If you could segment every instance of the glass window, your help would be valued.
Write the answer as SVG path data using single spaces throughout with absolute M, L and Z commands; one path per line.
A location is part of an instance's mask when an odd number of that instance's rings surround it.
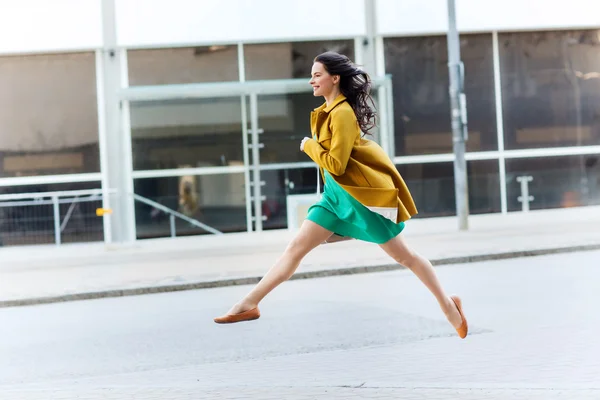
M 47 244 L 55 243 L 54 213 L 53 204 L 49 202 L 21 205 L 20 202 L 30 201 L 31 199 L 0 201 L 0 246 Z M 62 202 L 60 205 L 61 243 L 103 241 L 103 220 L 96 215 L 96 209 L 102 207 L 102 201 L 98 199 L 91 201 L 74 202 L 69 200 L 72 196 L 61 198 Z M 0 188 L 0 194 L 22 194 L 46 192 L 97 189 L 101 187 L 99 182 L 90 182 L 87 183 L 43 184 Z
M 456 215 L 454 177 L 453 162 L 439 163 L 409 164 L 396 166 L 410 190 L 419 212 L 418 217 L 432 217 Z M 470 214 L 476 214 L 497 212 L 501 211 L 498 160 L 484 160 L 467 162 L 467 172 L 468 178 Z
M 217 82 L 222 81 L 239 81 L 237 49 L 236 44 L 226 46 L 207 46 L 182 48 L 131 50 L 127 51 L 129 74 L 129 86 Z
M 499 35 L 502 84 L 505 148 L 510 149 L 535 148 L 557 146 L 580 146 L 600 143 L 600 29 L 590 31 L 566 31 L 509 33 Z
M 298 162 L 306 162 L 311 161 L 307 155 L 300 151 L 299 145 L 303 138 L 311 136 L 310 125 L 310 112 L 324 102 L 322 98 L 317 98 L 311 93 L 295 93 L 297 94 L 258 96 L 259 127 L 265 131 L 258 138 L 265 145 L 260 151 L 260 160 L 262 164 Z
M 238 232 L 247 230 L 245 188 L 245 178 L 243 173 L 225 174 L 156 178 L 135 179 L 134 184 L 135 193 L 186 215 L 222 232 Z M 153 207 L 137 201 L 135 205 L 137 237 L 141 239 L 170 236 L 170 222 L 169 215 Z M 180 219 L 176 219 L 176 236 L 207 234 L 205 230 Z
M 335 41 L 322 41 L 300 42 L 266 44 L 246 45 L 244 47 L 246 80 L 280 79 L 304 78 L 309 79 L 314 58 L 319 54 L 328 51 L 336 51 L 345 55 L 354 61 L 354 42 L 351 40 L 339 40 Z
M 522 209 L 522 204 L 518 198 L 522 195 L 520 177 L 531 177 L 532 179 L 528 184 L 529 194 L 534 197 L 529 204 L 530 209 L 541 209 L 593 205 L 600 205 L 600 155 L 587 155 L 581 156 L 546 157 L 521 159 L 506 159 L 507 201 L 509 211 L 517 211 Z
M 99 172 L 98 128 L 95 59 L 95 53 L 73 53 L 0 57 L 0 177 L 28 176 L 94 172 Z
M 283 229 L 287 228 L 287 196 L 309 194 L 315 194 L 317 186 L 317 170 L 315 166 L 314 168 L 302 168 L 271 170 L 265 170 L 261 171 L 261 178 L 265 183 L 262 189 L 262 195 L 266 197 L 263 206 L 263 215 L 267 218 L 263 223 L 263 229 Z
M 391 38 L 384 40 L 386 72 L 392 75 L 393 89 L 395 141 L 396 155 L 418 155 L 453 152 L 450 115 L 448 61 L 446 37 L 434 37 L 413 37 Z M 484 151 L 497 149 L 497 141 L 493 66 L 492 35 L 461 35 L 461 57 L 465 67 L 465 89 L 467 104 L 469 137 L 467 144 L 467 151 Z
M 131 121 L 133 164 L 135 170 L 170 169 L 188 167 L 243 165 L 243 144 L 241 110 L 241 101 L 239 97 L 232 98 L 202 99 L 190 99 L 131 103 Z
M 316 97 L 311 93 L 296 93 L 284 95 L 263 95 L 258 97 L 259 128 L 265 130 L 258 138 L 264 146 L 260 151 L 260 160 L 262 164 L 298 162 L 307 162 L 311 160 L 307 155 L 299 150 L 299 145 L 303 137 L 311 137 L 310 122 L 310 112 L 324 103 L 323 97 Z M 372 139 L 377 138 L 378 128 L 376 127 L 371 130 L 372 136 L 366 137 Z M 375 105 L 377 105 L 377 91 L 373 89 L 372 94 Z

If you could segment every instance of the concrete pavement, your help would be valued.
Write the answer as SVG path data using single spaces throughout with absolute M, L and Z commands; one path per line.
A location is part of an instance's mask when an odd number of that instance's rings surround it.
M 236 234 L 139 241 L 132 245 L 76 244 L 60 246 L 13 247 L 0 249 L 0 307 L 25 305 L 83 299 L 110 297 L 256 283 L 282 252 L 294 232 L 282 230 L 250 234 Z M 413 247 L 437 265 L 596 249 L 600 248 L 600 207 L 583 207 L 579 208 L 471 216 L 469 232 L 457 232 L 456 217 L 412 220 L 407 223 L 405 235 Z M 377 245 L 354 241 L 322 245 L 305 258 L 294 279 L 400 269 Z
M 261 305 L 262 317 L 254 322 L 225 326 L 212 323 L 212 317 L 224 311 L 249 288 L 236 286 L 184 292 L 0 309 L 0 397 L 25 400 L 84 399 L 234 399 L 238 400 L 393 399 L 473 400 L 538 399 L 597 399 L 600 392 L 600 341 L 596 340 L 600 324 L 598 283 L 600 271 L 593 262 L 600 258 L 600 251 L 451 265 L 438 270 L 439 277 L 447 291 L 461 294 L 472 333 L 461 341 L 445 319 L 433 297 L 411 272 L 407 270 L 287 282 L 267 297 Z

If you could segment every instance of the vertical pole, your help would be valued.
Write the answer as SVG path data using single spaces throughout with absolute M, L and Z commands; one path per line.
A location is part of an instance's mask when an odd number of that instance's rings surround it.
M 247 99 L 246 95 L 242 94 L 240 97 L 241 106 L 242 134 L 243 160 L 245 169 L 244 171 L 246 212 L 247 232 L 253 232 L 252 219 L 252 199 L 250 172 L 251 174 L 249 157 L 248 126 Z M 245 73 L 245 58 L 244 47 L 242 43 L 238 43 L 238 62 L 239 82 L 246 82 Z
M 253 92 L 250 96 L 251 133 L 252 135 L 252 146 L 251 144 L 253 159 L 253 191 L 254 209 L 255 231 L 260 232 L 262 231 L 262 203 L 261 188 L 262 184 L 260 170 L 260 147 L 259 139 L 257 94 Z
M 460 44 L 456 24 L 455 0 L 448 0 L 448 32 L 447 36 L 448 48 L 448 61 L 450 84 L 449 91 L 450 97 L 451 115 L 454 153 L 455 157 L 454 164 L 456 206 L 459 225 L 459 230 L 468 230 L 468 218 L 469 212 L 467 174 L 465 155 L 465 143 L 467 136 L 466 99 L 464 92 L 464 72 L 463 65 L 460 60 Z
M 110 191 L 109 168 L 107 149 L 108 148 L 107 139 L 106 112 L 106 107 L 104 92 L 105 87 L 104 76 L 104 55 L 102 50 L 98 49 L 96 53 L 97 104 L 98 116 L 99 147 L 100 159 L 102 198 L 102 209 L 111 209 L 111 200 L 109 196 Z M 103 230 L 104 242 L 108 244 L 112 243 L 111 213 L 104 213 L 103 217 Z
M 493 58 L 494 74 L 495 96 L 497 130 L 497 134 L 499 157 L 499 178 L 501 202 L 501 212 L 506 215 L 507 212 L 507 200 L 506 177 L 506 166 L 504 154 L 504 136 L 503 115 L 502 92 L 501 75 L 500 64 L 499 47 L 498 32 L 494 30 L 492 39 L 493 41 Z
M 105 114 L 101 117 L 102 125 L 100 147 L 103 188 L 115 189 L 117 193 L 110 200 L 110 208 L 114 210 L 109 226 L 111 233 L 105 237 L 116 243 L 128 243 L 136 240 L 135 208 L 132 195 L 133 190 L 131 141 L 128 103 L 120 101 L 118 91 L 128 84 L 126 50 L 119 48 L 117 40 L 116 13 L 116 0 L 102 0 L 102 29 L 103 47 L 101 52 L 102 58 L 102 96 L 97 100 L 104 102 L 98 109 Z
M 170 216 L 170 230 L 171 236 L 172 238 L 176 237 L 176 230 L 175 221 L 175 217 L 172 213 Z
M 52 197 L 53 205 L 54 222 L 55 244 L 60 246 L 61 242 L 61 234 L 60 227 L 61 223 L 60 218 L 60 209 L 57 195 Z

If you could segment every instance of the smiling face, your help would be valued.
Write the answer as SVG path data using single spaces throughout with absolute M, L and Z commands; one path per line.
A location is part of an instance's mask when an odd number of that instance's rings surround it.
M 323 96 L 327 98 L 329 94 L 333 92 L 339 84 L 340 77 L 337 75 L 330 75 L 325 68 L 323 64 L 319 62 L 315 62 L 312 67 L 310 84 L 313 88 L 313 96 Z

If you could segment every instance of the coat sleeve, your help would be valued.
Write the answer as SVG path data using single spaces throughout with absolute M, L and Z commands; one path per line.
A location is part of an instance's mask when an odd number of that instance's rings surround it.
M 320 166 L 332 174 L 338 176 L 344 174 L 357 135 L 360 136 L 360 130 L 356 118 L 352 109 L 342 108 L 334 112 L 331 117 L 330 128 L 332 132 L 331 143 L 329 150 L 322 147 L 320 143 L 313 139 L 307 141 L 304 146 L 304 152 L 314 161 Z

